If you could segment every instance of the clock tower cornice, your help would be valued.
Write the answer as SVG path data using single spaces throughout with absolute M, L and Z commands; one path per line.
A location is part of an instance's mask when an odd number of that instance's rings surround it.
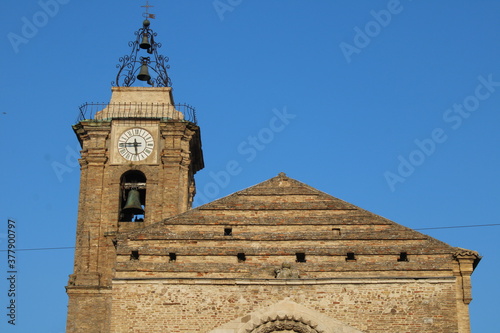
M 102 143 L 102 140 L 106 140 L 109 136 L 111 129 L 111 121 L 100 121 L 98 122 L 90 120 L 82 121 L 77 124 L 72 126 L 74 131 L 78 138 L 83 149 L 83 142 L 91 141 L 97 146 Z

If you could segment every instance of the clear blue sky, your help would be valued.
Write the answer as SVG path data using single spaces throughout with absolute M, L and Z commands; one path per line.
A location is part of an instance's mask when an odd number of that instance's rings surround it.
M 409 227 L 418 228 L 492 224 L 500 223 L 500 130 L 500 1 L 444 1 L 220 0 L 227 7 L 216 10 L 213 0 L 151 0 L 156 18 L 151 24 L 163 44 L 162 53 L 169 56 L 175 100 L 196 106 L 202 134 L 206 168 L 197 175 L 198 192 L 208 200 L 228 195 L 284 172 L 291 177 Z M 75 156 L 79 146 L 71 127 L 83 102 L 109 102 L 111 81 L 115 79 L 119 57 L 129 53 L 128 43 L 142 23 L 142 0 L 28 0 L 2 2 L 0 14 L 1 58 L 0 143 L 2 184 L 0 204 L 0 249 L 6 249 L 7 218 L 17 222 L 17 246 L 23 249 L 74 247 L 79 179 Z M 64 333 L 67 299 L 64 287 L 73 268 L 73 249 L 18 251 L 18 314 L 16 327 L 7 324 L 7 255 L 0 253 L 0 332 Z M 472 277 L 474 299 L 470 305 L 472 329 L 476 333 L 500 332 L 498 313 L 500 294 L 497 282 L 500 271 L 499 226 L 428 230 L 422 231 L 452 245 L 479 251 L 484 257 Z M 225 182 L 215 180 L 231 161 L 237 161 L 240 172 Z M 270 126 L 274 116 L 288 114 L 280 128 Z

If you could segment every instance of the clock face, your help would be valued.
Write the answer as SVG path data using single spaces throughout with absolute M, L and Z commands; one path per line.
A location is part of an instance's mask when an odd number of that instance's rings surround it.
M 153 152 L 154 144 L 154 140 L 151 134 L 147 130 L 140 128 L 133 128 L 128 130 L 127 130 L 119 137 L 118 142 L 118 150 L 122 157 L 130 161 L 140 161 L 145 159 Z

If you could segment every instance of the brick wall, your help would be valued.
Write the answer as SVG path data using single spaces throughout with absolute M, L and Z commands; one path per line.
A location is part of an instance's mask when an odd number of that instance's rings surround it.
M 281 283 L 275 280 L 261 281 L 256 284 L 229 284 L 228 281 L 177 280 L 132 281 L 116 280 L 113 286 L 112 319 L 111 332 L 207 332 L 235 319 L 259 309 L 268 307 L 284 299 L 290 300 L 340 321 L 363 332 L 379 332 L 390 333 L 413 332 L 417 333 L 428 332 L 458 333 L 454 278 L 446 279 L 399 280 L 395 279 L 377 280 L 322 280 Z

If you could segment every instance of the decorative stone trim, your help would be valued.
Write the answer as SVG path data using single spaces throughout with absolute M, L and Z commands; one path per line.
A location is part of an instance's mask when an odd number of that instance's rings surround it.
M 461 249 L 452 254 L 455 259 L 458 259 L 471 257 L 480 258 L 480 256 L 478 252 L 470 250 L 462 249 Z
M 462 300 L 464 304 L 468 305 L 472 300 L 471 281 L 470 277 L 475 267 L 481 258 L 478 252 L 464 249 L 458 247 L 457 250 L 453 255 L 454 259 L 458 262 L 456 273 L 458 277 L 458 282 L 461 287 Z
M 333 333 L 337 332 L 350 333 L 364 333 L 337 320 L 319 312 L 287 299 L 285 299 L 274 304 L 266 308 L 262 308 L 256 311 L 235 319 L 208 332 L 211 333 L 265 333 L 286 332 L 309 333 Z
M 254 327 L 245 331 L 247 333 L 272 333 L 278 331 L 293 331 L 299 333 L 326 333 L 322 330 L 318 330 L 316 329 L 318 325 L 312 323 L 301 318 L 296 319 L 295 317 L 286 315 L 284 316 L 277 316 L 273 318 L 269 318 L 269 317 L 260 324 L 254 325 Z

